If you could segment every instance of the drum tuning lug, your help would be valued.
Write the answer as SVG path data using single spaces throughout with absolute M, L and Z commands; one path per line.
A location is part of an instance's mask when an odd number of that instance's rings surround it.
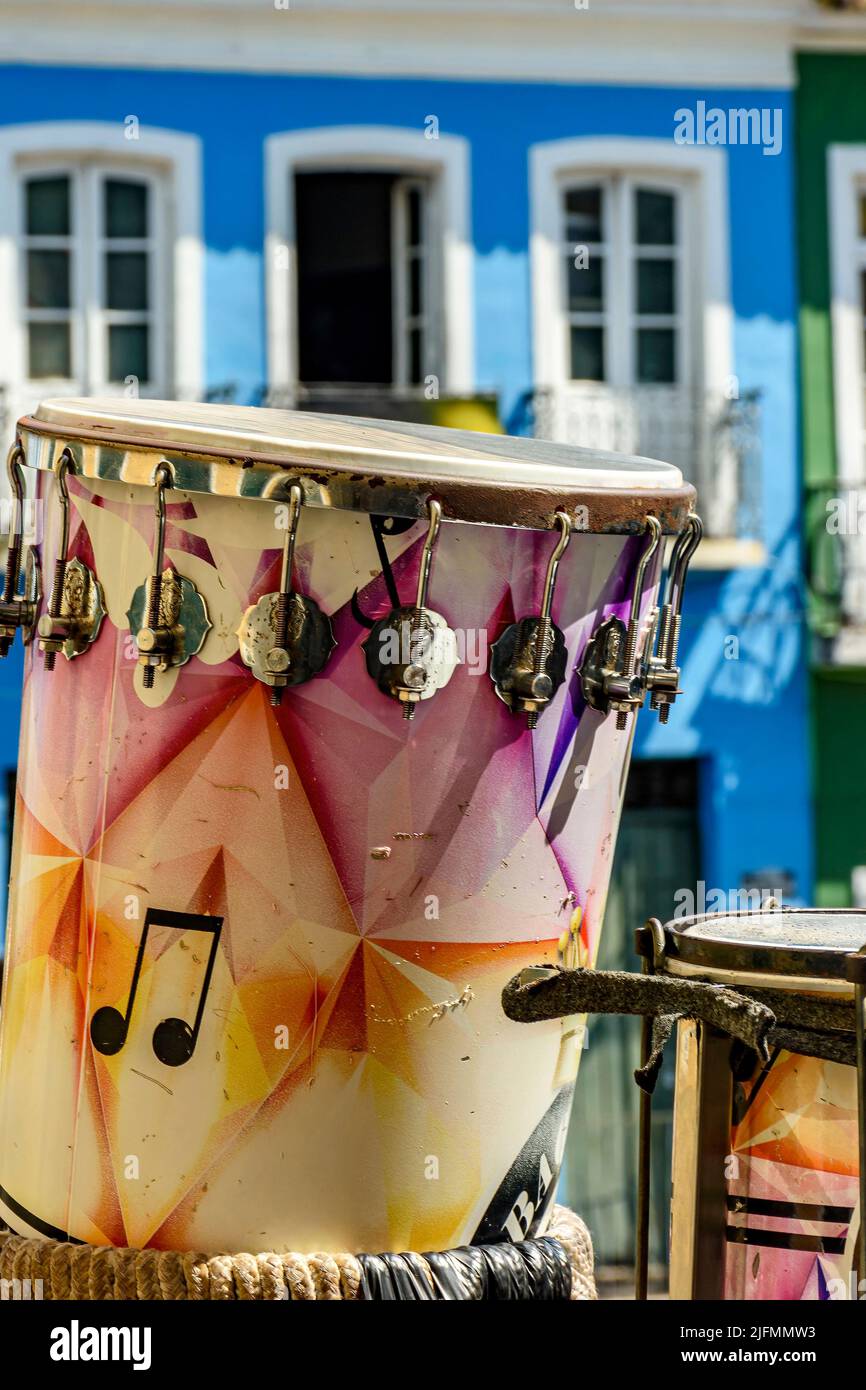
M 643 706 L 647 690 L 646 677 L 642 658 L 644 646 L 653 649 L 653 636 L 657 620 L 657 610 L 653 610 L 646 625 L 641 622 L 640 605 L 647 568 L 660 543 L 661 526 L 656 516 L 647 516 L 646 521 L 647 541 L 638 564 L 633 587 L 628 626 L 617 616 L 611 616 L 602 623 L 590 639 L 579 671 L 584 697 L 590 707 L 606 714 L 613 709 L 616 713 L 616 726 L 620 731 L 626 727 L 628 713 Z
M 279 591 L 267 593 L 246 610 L 237 632 L 241 658 L 257 679 L 270 687 L 272 706 L 280 705 L 285 687 L 304 684 L 324 668 L 336 644 L 330 619 L 311 596 L 300 593 L 292 587 L 293 559 L 303 494 L 298 483 L 290 487 L 288 521 L 284 543 Z
M 426 607 L 432 557 L 441 521 L 441 503 L 430 498 L 428 505 L 429 527 L 422 553 L 415 604 L 397 606 L 375 624 L 363 645 L 368 673 L 383 693 L 402 704 L 404 719 L 413 719 L 417 702 L 430 698 L 449 682 L 460 660 L 456 636 L 442 615 Z
M 650 693 L 650 707 L 658 712 L 661 723 L 667 724 L 671 706 L 680 692 L 679 687 L 680 669 L 677 664 L 683 596 L 690 561 L 702 537 L 702 521 L 696 514 L 691 514 L 675 542 L 671 553 L 664 601 L 656 625 L 658 632 L 658 648 L 651 655 L 646 667 L 646 686 Z
M 17 440 L 8 453 L 7 470 L 13 502 L 3 593 L 0 602 L 0 657 L 7 656 L 19 628 L 25 645 L 29 645 L 33 638 L 39 604 L 41 600 L 41 569 L 38 556 L 32 547 L 27 547 L 23 593 L 19 592 L 23 539 L 25 487 L 23 469 L 25 457 L 21 443 Z
M 156 528 L 151 576 L 134 592 L 127 615 L 130 629 L 135 635 L 139 663 L 142 667 L 142 682 L 145 689 L 152 689 L 156 671 L 182 665 L 199 652 L 211 627 L 204 598 L 191 581 L 164 564 L 165 514 L 165 491 L 174 485 L 174 474 L 170 465 L 164 460 L 158 466 L 154 474 Z
M 57 654 L 62 652 L 68 661 L 85 653 L 98 636 L 106 612 L 102 586 L 88 566 L 78 558 L 70 560 L 68 556 L 70 520 L 70 505 L 67 478 L 75 469 L 69 450 L 64 450 L 55 464 L 58 498 L 61 508 L 61 535 L 48 609 L 38 620 L 39 647 L 44 655 L 46 672 L 54 669 Z
M 560 536 L 548 562 L 540 614 L 522 619 L 508 627 L 491 647 L 490 673 L 497 695 L 515 713 L 525 714 L 530 731 L 536 727 L 539 716 L 549 704 L 565 678 L 567 655 L 564 635 L 551 616 L 558 566 L 570 540 L 571 522 L 566 512 L 559 511 L 555 514 Z

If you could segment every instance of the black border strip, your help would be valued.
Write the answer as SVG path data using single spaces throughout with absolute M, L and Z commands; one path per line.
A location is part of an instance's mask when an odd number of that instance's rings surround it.
M 4 1188 L 0 1185 L 0 1199 L 18 1217 L 46 1237 L 62 1242 L 83 1245 L 85 1242 L 54 1226 L 32 1213 L 15 1200 Z
M 852 1207 L 791 1202 L 769 1199 L 762 1199 L 750 1196 L 739 1196 L 728 1193 L 727 1198 L 727 1207 L 730 1212 L 770 1216 L 786 1219 L 843 1224 L 848 1225 L 852 1219 L 853 1211 Z
M 731 1244 L 764 1246 L 770 1248 L 804 1251 L 827 1254 L 844 1254 L 847 1240 L 843 1237 L 817 1236 L 744 1227 L 727 1226 L 725 1235 L 727 1242 Z

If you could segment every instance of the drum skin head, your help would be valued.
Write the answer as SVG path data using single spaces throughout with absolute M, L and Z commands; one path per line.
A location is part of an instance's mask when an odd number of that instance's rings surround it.
M 19 432 L 29 466 L 50 469 L 62 448 L 69 448 L 79 475 L 148 485 L 161 458 L 171 462 L 178 490 L 282 501 L 289 485 L 301 483 L 305 505 L 365 511 L 387 516 L 423 518 L 431 495 L 440 500 L 444 520 L 553 530 L 557 510 L 566 510 L 575 529 L 593 533 L 636 534 L 643 531 L 648 512 L 657 516 L 664 531 L 678 534 L 694 504 L 695 492 L 675 466 L 664 462 L 543 441 L 399 422 L 247 407 L 106 398 L 43 401 L 34 414 L 19 421 Z
M 731 974 L 757 974 L 778 976 L 780 987 L 790 978 L 792 988 L 804 977 L 845 981 L 846 957 L 866 945 L 866 910 L 779 907 L 752 911 L 710 914 L 672 920 L 665 925 L 666 960 L 673 973 Z

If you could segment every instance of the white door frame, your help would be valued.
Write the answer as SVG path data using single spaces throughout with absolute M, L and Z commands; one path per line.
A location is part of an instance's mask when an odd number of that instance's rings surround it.
M 336 126 L 270 135 L 265 142 L 265 275 L 267 318 L 267 364 L 269 388 L 293 389 L 297 380 L 298 362 L 297 323 L 297 258 L 294 201 L 294 174 L 301 170 L 391 171 L 434 178 L 434 228 L 439 243 L 440 275 L 439 298 L 441 318 L 441 393 L 469 394 L 475 381 L 472 291 L 472 248 L 469 221 L 469 148 L 463 137 L 441 134 L 431 140 L 425 131 L 383 126 Z

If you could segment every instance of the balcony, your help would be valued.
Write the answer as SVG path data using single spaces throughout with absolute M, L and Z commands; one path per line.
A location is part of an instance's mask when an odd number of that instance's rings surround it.
M 575 383 L 561 387 L 536 390 L 528 401 L 534 435 L 587 448 L 647 456 L 675 464 L 698 490 L 698 507 L 705 524 L 705 539 L 692 562 L 705 568 L 731 568 L 764 563 L 760 510 L 761 467 L 760 404 L 757 392 L 734 399 L 679 387 L 645 386 L 624 389 Z
M 430 396 L 423 386 L 398 387 L 390 384 L 381 385 L 348 383 L 295 383 L 290 385 L 264 387 L 256 403 L 267 407 L 447 426 L 491 432 L 501 432 L 497 397 L 493 394 L 477 394 L 470 396 Z
M 851 483 L 838 479 L 831 482 L 812 485 L 808 490 L 806 512 L 808 583 L 815 659 L 822 665 L 866 667 L 866 482 Z

